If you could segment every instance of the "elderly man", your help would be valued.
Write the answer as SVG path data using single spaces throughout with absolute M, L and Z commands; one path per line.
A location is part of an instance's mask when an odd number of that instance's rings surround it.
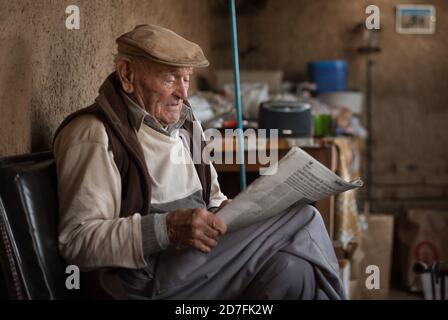
M 208 62 L 199 46 L 162 27 L 151 25 L 141 25 L 117 39 L 116 71 L 106 79 L 94 104 L 67 117 L 56 132 L 54 147 L 57 169 L 60 206 L 59 247 L 61 253 L 68 263 L 77 265 L 84 270 L 106 270 L 117 282 L 127 298 L 144 299 L 319 299 L 337 299 L 345 297 L 338 276 L 337 260 L 319 213 L 309 205 L 293 208 L 272 218 L 231 233 L 226 233 L 226 224 L 213 212 L 225 205 L 227 199 L 221 192 L 213 165 L 203 162 L 195 164 L 191 161 L 194 148 L 204 148 L 204 142 L 193 139 L 193 128 L 200 129 L 187 100 L 187 93 L 193 68 L 208 66 Z M 169 159 L 173 148 L 177 148 L 184 161 L 174 162 Z

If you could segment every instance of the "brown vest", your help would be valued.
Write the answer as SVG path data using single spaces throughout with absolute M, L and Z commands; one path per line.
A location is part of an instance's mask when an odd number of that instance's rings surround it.
M 88 114 L 93 115 L 99 119 L 105 127 L 109 142 L 109 147 L 113 153 L 115 162 L 120 174 L 122 186 L 120 217 L 126 217 L 138 212 L 144 215 L 149 214 L 151 210 L 151 179 L 145 161 L 142 149 L 128 115 L 128 109 L 119 93 L 120 84 L 115 73 L 112 73 L 106 80 L 100 88 L 98 96 L 94 104 L 71 114 L 64 120 L 57 130 L 54 137 L 72 120 L 76 117 L 81 115 Z M 196 170 L 202 185 L 203 193 L 203 198 L 206 204 L 209 204 L 211 183 L 210 165 L 204 163 L 201 156 L 201 163 L 195 165 Z M 200 155 L 205 146 L 205 142 L 201 139 L 201 141 L 194 141 L 193 136 L 193 123 L 187 119 L 182 127 L 190 134 L 190 150 L 193 159 L 193 153 L 200 145 Z
M 122 185 L 120 216 L 125 217 L 138 212 L 142 215 L 150 214 L 151 210 L 151 179 L 147 169 L 142 149 L 128 116 L 128 109 L 119 93 L 120 84 L 115 73 L 111 73 L 100 88 L 95 104 L 69 115 L 61 124 L 57 130 L 54 137 L 72 120 L 76 117 L 85 114 L 95 115 L 105 127 L 109 142 L 109 147 L 113 153 L 115 162 L 120 174 Z M 127 294 L 119 277 L 115 272 L 116 268 L 101 268 L 90 272 L 83 272 L 81 283 L 83 294 L 86 298 L 99 299 L 127 299 Z M 209 204 L 211 183 L 210 165 L 203 162 L 201 156 L 201 163 L 195 165 L 203 190 L 203 198 L 206 204 Z M 201 154 L 205 146 L 205 141 L 193 141 L 193 122 L 186 120 L 183 126 L 190 135 L 190 151 L 193 155 L 199 147 Z

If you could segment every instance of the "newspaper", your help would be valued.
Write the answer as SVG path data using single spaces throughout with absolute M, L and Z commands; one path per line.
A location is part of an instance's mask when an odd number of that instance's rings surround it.
M 237 196 L 217 213 L 227 225 L 229 233 L 243 227 L 276 215 L 294 205 L 311 203 L 324 198 L 362 186 L 363 182 L 359 179 L 350 182 L 346 182 L 329 169 L 298 147 L 293 147 L 278 163 L 278 167 L 272 167 L 267 170 L 266 175 L 261 176 L 256 180 L 244 191 Z M 271 169 L 275 174 L 269 175 Z

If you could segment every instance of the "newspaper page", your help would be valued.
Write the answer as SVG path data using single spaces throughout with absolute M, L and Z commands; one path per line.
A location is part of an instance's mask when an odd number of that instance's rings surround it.
M 312 203 L 318 200 L 355 188 L 361 187 L 363 183 L 360 179 L 350 182 L 345 181 L 329 169 L 298 147 L 294 147 L 278 162 L 278 166 L 269 168 L 267 173 L 271 170 L 277 170 L 276 174 L 259 176 L 247 189 L 238 195 L 228 204 L 217 213 L 227 225 L 229 233 L 243 227 L 276 215 L 293 205 Z

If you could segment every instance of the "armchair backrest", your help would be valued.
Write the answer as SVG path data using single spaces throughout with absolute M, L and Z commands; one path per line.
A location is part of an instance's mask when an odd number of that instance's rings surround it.
M 65 282 L 67 275 L 65 273 L 66 265 L 58 251 L 57 244 L 57 219 L 58 209 L 57 184 L 55 164 L 51 151 L 21 156 L 0 159 L 0 280 L 3 284 L 8 298 L 17 299 L 73 299 L 76 293 L 65 288 Z

